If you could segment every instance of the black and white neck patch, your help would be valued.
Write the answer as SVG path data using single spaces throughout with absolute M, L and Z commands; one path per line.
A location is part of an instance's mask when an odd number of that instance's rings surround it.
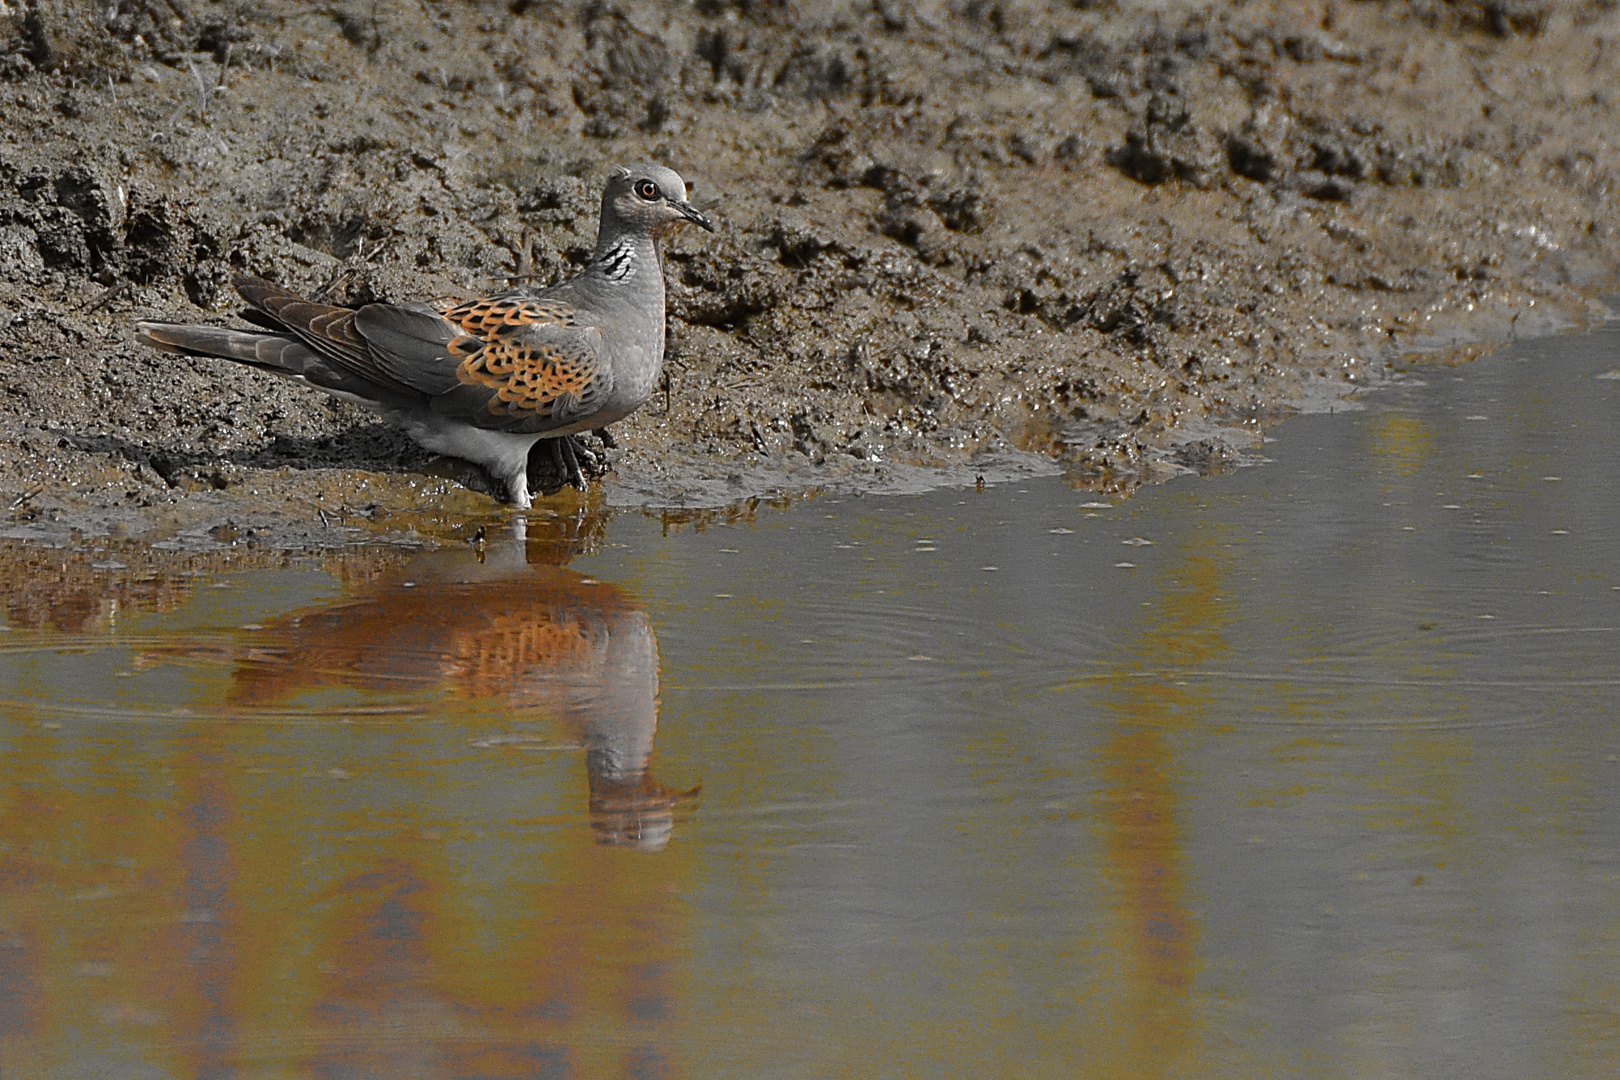
M 618 241 L 603 254 L 597 263 L 597 269 L 607 280 L 617 283 L 628 281 L 636 274 L 636 245 L 633 239 L 626 238 Z

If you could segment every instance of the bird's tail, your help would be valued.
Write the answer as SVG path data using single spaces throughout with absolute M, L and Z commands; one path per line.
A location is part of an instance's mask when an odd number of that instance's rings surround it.
M 376 384 L 321 355 L 289 332 L 253 331 L 210 326 L 141 321 L 136 324 L 137 338 L 141 343 L 169 353 L 226 359 L 278 375 L 371 408 L 377 407 L 380 394 Z
M 166 352 L 188 355 L 224 358 L 286 375 L 300 376 L 316 356 L 306 345 L 288 335 L 270 332 L 246 331 L 212 326 L 177 324 L 143 321 L 136 324 L 137 337 L 142 343 Z

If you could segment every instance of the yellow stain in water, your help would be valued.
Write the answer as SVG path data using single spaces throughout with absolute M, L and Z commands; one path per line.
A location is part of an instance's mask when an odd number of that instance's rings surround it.
M 1368 426 L 1373 452 L 1391 471 L 1402 476 L 1416 475 L 1433 452 L 1434 433 L 1430 425 L 1410 414 L 1387 410 Z
M 1085 1000 L 1093 1018 L 1084 1040 L 1094 1053 L 1088 1057 L 1105 1075 L 1154 1077 L 1186 1072 L 1199 1075 L 1202 1013 L 1191 992 L 1200 966 L 1197 925 L 1187 905 L 1190 876 L 1183 831 L 1184 763 L 1177 750 L 1182 739 L 1197 733 L 1208 704 L 1209 688 L 1175 677 L 1213 659 L 1227 649 L 1224 632 L 1232 606 L 1221 602 L 1223 577 L 1232 556 L 1212 531 L 1189 542 L 1157 577 L 1160 597 L 1152 615 L 1114 669 L 1107 701 L 1114 718 L 1114 735 L 1104 747 L 1102 803 L 1105 856 L 1099 869 L 1110 890 L 1109 914 L 1101 940 L 1115 960 L 1112 980 L 1089 985 Z

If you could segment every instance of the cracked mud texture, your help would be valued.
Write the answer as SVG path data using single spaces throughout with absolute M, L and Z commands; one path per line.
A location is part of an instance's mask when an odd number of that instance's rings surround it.
M 1272 420 L 1376 382 L 1400 354 L 1472 347 L 1583 324 L 1615 281 L 1620 173 L 1620 13 L 1615 0 L 1408 0 L 1274 4 L 962 2 L 422 3 L 249 4 L 228 0 L 9 0 L 0 10 L 0 533 L 50 538 L 68 531 L 141 535 L 293 523 L 318 533 L 332 518 L 432 505 L 467 515 L 493 511 L 477 469 L 433 458 L 355 407 L 235 365 L 156 354 L 133 342 L 133 319 L 232 320 L 231 270 L 247 269 L 337 302 L 463 297 L 520 282 L 549 283 L 578 269 L 591 251 L 601 179 L 614 163 L 653 159 L 682 171 L 719 234 L 681 234 L 665 244 L 670 346 L 665 390 L 616 429 L 615 471 L 592 497 L 620 505 L 702 506 L 828 487 L 872 491 L 1060 468 L 1077 484 L 1118 492 L 1183 471 L 1220 472 L 1243 460 Z

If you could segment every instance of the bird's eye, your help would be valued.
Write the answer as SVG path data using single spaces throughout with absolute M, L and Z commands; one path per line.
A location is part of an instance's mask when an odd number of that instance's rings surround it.
M 635 192 L 642 199 L 648 201 L 656 201 L 662 196 L 659 187 L 652 181 L 644 179 L 635 184 Z

